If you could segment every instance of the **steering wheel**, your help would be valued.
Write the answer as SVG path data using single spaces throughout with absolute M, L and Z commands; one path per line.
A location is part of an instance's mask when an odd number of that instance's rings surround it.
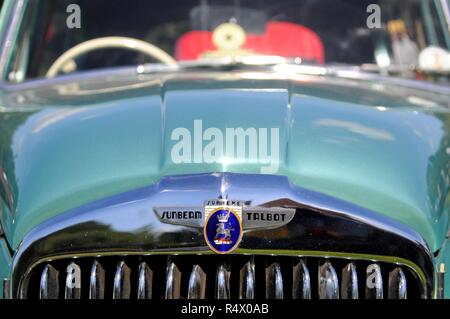
M 177 63 L 175 59 L 161 49 L 152 44 L 137 39 L 125 37 L 102 37 L 83 42 L 73 47 L 61 55 L 52 65 L 49 69 L 46 75 L 47 78 L 53 78 L 65 68 L 69 68 L 69 71 L 76 69 L 76 65 L 74 59 L 79 56 L 95 50 L 114 48 L 121 48 L 140 52 L 158 60 L 163 63 L 169 65 L 174 65 Z

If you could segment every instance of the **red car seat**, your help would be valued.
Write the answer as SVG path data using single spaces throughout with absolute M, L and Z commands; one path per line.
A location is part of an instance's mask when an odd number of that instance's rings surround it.
M 261 35 L 253 34 L 247 34 L 246 42 L 242 48 L 250 50 L 257 54 L 272 55 L 287 57 L 300 57 L 305 60 L 323 64 L 325 59 L 324 47 L 322 42 L 318 35 L 310 29 L 303 26 L 288 22 L 269 22 L 266 27 L 266 33 Z M 175 54 L 177 60 L 195 60 L 201 57 L 205 52 L 212 51 L 217 49 L 213 43 L 212 38 L 212 32 L 208 31 L 191 31 L 179 37 L 181 38 L 177 41 Z

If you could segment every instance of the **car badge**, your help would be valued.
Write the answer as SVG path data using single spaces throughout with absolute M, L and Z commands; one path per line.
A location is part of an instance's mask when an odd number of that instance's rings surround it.
M 203 206 L 174 206 L 154 207 L 155 212 L 161 222 L 167 224 L 203 229 L 203 236 L 208 246 L 215 252 L 221 254 L 226 254 L 235 250 L 241 242 L 243 235 L 243 230 L 250 231 L 262 231 L 272 229 L 276 229 L 285 226 L 291 222 L 295 216 L 296 212 L 296 208 L 278 207 L 271 207 L 270 203 L 267 203 L 262 206 L 252 206 L 250 201 L 244 201 L 224 199 L 214 199 L 205 201 Z
M 239 245 L 242 239 L 243 230 L 242 225 L 242 206 L 238 205 L 229 206 L 225 200 L 215 200 L 213 201 L 208 201 L 205 206 L 204 238 L 208 246 L 215 252 L 219 254 L 226 254 L 235 250 Z

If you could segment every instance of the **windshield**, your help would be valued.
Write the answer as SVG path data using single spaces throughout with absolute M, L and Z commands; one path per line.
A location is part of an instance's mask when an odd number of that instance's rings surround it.
M 310 65 L 355 65 L 393 73 L 399 76 L 413 78 L 426 78 L 433 73 L 433 80 L 448 81 L 446 70 L 450 63 L 450 38 L 446 17 L 441 5 L 446 1 L 422 0 L 286 0 L 269 1 L 253 0 L 184 0 L 180 1 L 140 0 L 32 0 L 23 21 L 10 69 L 10 80 L 16 81 L 45 76 L 53 66 L 53 75 L 86 70 L 149 63 L 171 64 L 189 61 L 203 62 L 226 57 L 237 58 L 248 57 L 248 62 L 263 57 L 284 57 L 287 63 L 300 63 Z M 438 60 L 440 69 L 436 70 L 431 67 L 427 71 L 438 71 L 439 76 L 434 76 L 436 72 L 420 72 L 420 60 L 429 61 L 431 57 Z M 57 60 L 78 44 L 78 50 L 73 51 L 64 59 Z M 139 40 L 138 42 L 127 42 L 123 37 Z M 108 37 L 102 41 L 88 41 Z

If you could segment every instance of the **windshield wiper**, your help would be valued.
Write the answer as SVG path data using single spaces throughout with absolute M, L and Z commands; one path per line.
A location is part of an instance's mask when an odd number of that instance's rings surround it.
M 161 73 L 182 71 L 191 70 L 212 70 L 229 71 L 248 68 L 264 68 L 264 70 L 280 73 L 287 73 L 313 75 L 330 75 L 339 76 L 348 72 L 352 73 L 381 74 L 393 71 L 382 69 L 375 65 L 352 65 L 342 64 L 320 65 L 302 63 L 301 60 L 285 58 L 277 56 L 258 55 L 250 56 L 243 56 L 203 59 L 192 61 L 186 61 L 180 62 L 176 65 L 156 64 L 146 64 L 138 66 L 137 71 L 140 74 Z
M 186 61 L 180 62 L 176 65 L 156 64 L 146 64 L 138 66 L 137 71 L 138 73 L 143 74 L 165 72 L 170 72 L 183 70 L 204 69 L 222 69 L 229 70 L 248 67 L 270 67 L 282 64 L 286 64 L 289 63 L 289 59 L 277 56 L 256 55 L 254 56 L 251 55 L 247 56 L 243 56 L 203 59 L 192 61 Z

